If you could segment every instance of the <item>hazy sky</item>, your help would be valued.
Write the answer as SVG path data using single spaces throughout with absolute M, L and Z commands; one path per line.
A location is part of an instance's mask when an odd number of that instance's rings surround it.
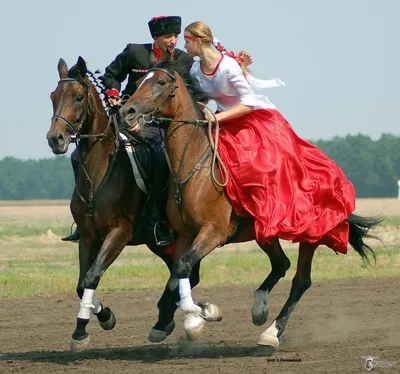
M 86 60 L 91 70 L 104 69 L 129 42 L 143 43 L 152 41 L 146 24 L 153 15 L 181 15 L 184 25 L 199 19 L 209 24 L 215 36 L 229 49 L 237 51 L 244 49 L 252 53 L 255 61 L 251 68 L 254 76 L 266 79 L 278 76 L 287 83 L 286 87 L 264 91 L 292 125 L 301 137 L 313 140 L 362 132 L 376 139 L 384 132 L 400 135 L 400 56 L 399 47 L 400 25 L 400 0 L 394 0 L 252 0 L 152 1 L 146 2 L 131 0 L 66 0 L 0 0 L 0 30 L 2 50 L 0 62 L 1 82 L 0 157 L 13 156 L 24 159 L 31 158 L 53 157 L 46 139 L 52 113 L 50 94 L 58 82 L 57 64 L 61 56 L 71 67 L 80 55 Z M 183 37 L 177 46 L 183 48 Z

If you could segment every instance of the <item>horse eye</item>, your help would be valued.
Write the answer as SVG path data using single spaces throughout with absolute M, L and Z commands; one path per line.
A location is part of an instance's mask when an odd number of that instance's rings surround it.
M 156 83 L 159 84 L 161 86 L 165 86 L 167 84 L 166 80 L 160 80 Z
M 78 95 L 76 98 L 76 102 L 82 102 L 84 98 L 84 96 L 82 95 Z

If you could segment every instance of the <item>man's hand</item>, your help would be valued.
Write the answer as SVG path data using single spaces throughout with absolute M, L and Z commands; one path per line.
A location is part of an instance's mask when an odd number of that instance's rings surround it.
M 122 100 L 120 99 L 122 98 L 115 96 L 113 96 L 108 98 L 108 102 L 110 106 L 118 106 L 120 105 Z
M 140 132 L 140 126 L 138 121 L 134 121 L 136 122 L 127 129 L 130 132 L 136 133 Z
M 251 65 L 253 63 L 253 59 L 251 55 L 247 52 L 243 51 L 240 51 L 238 55 L 239 58 L 240 56 L 243 60 L 244 65 L 247 66 Z

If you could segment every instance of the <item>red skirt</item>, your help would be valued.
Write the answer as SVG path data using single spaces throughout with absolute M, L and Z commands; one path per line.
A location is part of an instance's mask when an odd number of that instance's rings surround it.
M 236 214 L 254 218 L 256 238 L 260 244 L 267 243 L 274 237 L 295 242 L 312 243 L 313 248 L 323 244 L 338 252 L 347 254 L 349 226 L 345 219 L 355 210 L 355 191 L 353 186 L 339 167 L 320 150 L 297 136 L 290 125 L 277 110 L 256 110 L 244 116 L 221 122 L 218 151 L 223 162 L 228 170 L 229 182 L 225 188 Z

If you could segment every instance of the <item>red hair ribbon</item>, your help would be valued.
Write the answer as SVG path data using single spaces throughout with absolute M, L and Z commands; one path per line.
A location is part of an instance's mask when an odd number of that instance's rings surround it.
M 197 37 L 189 35 L 185 35 L 184 38 L 185 39 L 192 40 L 196 40 L 200 38 Z
M 227 51 L 225 47 L 223 47 L 219 41 L 215 38 L 213 38 L 213 44 L 218 51 L 222 54 L 224 54 L 230 57 L 235 59 L 239 65 L 243 63 L 244 61 L 244 59 L 236 55 L 235 54 L 233 51 Z

